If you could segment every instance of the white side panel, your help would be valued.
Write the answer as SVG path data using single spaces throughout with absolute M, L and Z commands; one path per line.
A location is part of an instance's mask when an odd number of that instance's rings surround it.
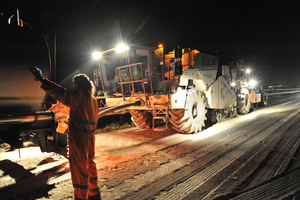
M 180 89 L 182 88 L 178 88 L 176 93 L 175 94 L 171 94 L 170 96 L 171 102 L 171 109 L 181 109 L 185 108 L 185 104 L 187 91 L 185 90 Z
M 217 81 L 214 82 L 205 93 L 207 98 L 208 108 L 221 109 L 230 107 L 236 104 L 236 96 L 234 92 L 227 83 L 224 77 L 220 76 Z
M 204 82 L 206 88 L 212 84 L 212 83 L 216 81 L 217 70 L 201 70 L 197 72 L 199 73 L 201 78 Z
M 195 89 L 201 91 L 205 91 L 209 85 L 211 85 L 215 80 L 216 75 L 217 71 L 215 70 L 207 70 L 199 71 L 196 69 L 187 69 L 186 71 L 185 69 L 180 79 L 180 86 L 187 86 L 189 78 L 190 79 L 192 79 L 195 86 L 194 90 Z
M 194 84 L 196 88 L 193 88 L 197 90 L 203 91 L 207 88 L 206 87 L 202 79 L 202 78 L 199 73 L 198 70 L 194 69 L 187 69 L 186 71 L 185 69 L 180 79 L 180 86 L 187 86 L 188 84 L 188 80 L 191 79 L 192 79 Z
M 219 81 L 217 81 L 213 83 L 208 89 L 205 93 L 207 98 L 207 102 L 208 108 L 219 108 Z

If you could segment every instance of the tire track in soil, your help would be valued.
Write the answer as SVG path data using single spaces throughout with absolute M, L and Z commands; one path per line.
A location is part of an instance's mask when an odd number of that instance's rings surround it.
M 123 196 L 121 199 L 132 198 L 137 198 L 146 199 L 156 195 L 160 190 L 156 189 L 159 188 L 164 188 L 161 190 L 167 190 L 171 188 L 173 184 L 186 180 L 187 178 L 200 171 L 211 164 L 216 161 L 210 161 L 213 159 L 208 159 L 208 157 L 216 159 L 220 159 L 220 153 L 222 153 L 226 155 L 226 152 L 233 151 L 232 147 L 228 147 L 229 145 L 227 147 L 222 147 L 222 149 L 219 149 L 219 154 L 214 154 L 214 151 L 210 151 L 206 152 L 203 156 L 203 151 L 201 155 L 201 150 L 198 150 L 193 153 L 200 155 L 200 159 L 198 158 L 191 163 L 181 169 L 176 169 L 178 170 L 174 172 L 167 176 L 157 180 L 152 184 L 150 185 L 144 186 L 137 192 Z M 268 119 L 267 122 L 262 125 L 261 129 L 264 129 L 274 123 L 276 124 L 276 121 Z M 199 166 L 200 162 L 208 164 L 205 166 L 206 165 Z M 253 129 L 251 133 L 251 131 L 245 135 L 249 134 L 250 135 L 254 133 Z M 277 115 L 277 120 L 281 119 L 281 117 Z M 240 136 L 233 139 L 237 140 L 237 138 L 241 138 L 241 136 Z M 242 145 L 242 143 L 245 143 L 245 138 L 244 141 L 238 145 Z M 273 116 L 270 117 L 276 118 L 274 114 Z M 256 125 L 255 129 L 257 130 L 258 128 Z M 199 167 L 203 167 L 200 170 Z M 256 134 L 260 134 L 258 133 L 256 132 Z M 139 193 L 140 195 L 136 194 Z M 207 149 L 209 149 L 208 146 Z M 198 156 L 193 156 L 196 157 Z
M 223 199 L 227 199 L 238 200 L 242 199 L 245 200 L 249 199 L 262 200 L 267 200 L 272 199 L 276 200 L 281 199 L 299 199 L 300 195 L 299 193 L 300 187 L 300 168 L 296 168 L 296 169 L 290 172 L 282 174 L 267 181 L 255 187 L 238 194 L 233 194 L 220 198 Z
M 207 195 L 204 199 L 227 199 L 234 196 L 238 193 L 245 190 L 249 189 L 254 186 L 259 184 L 264 181 L 268 180 L 279 174 L 278 172 L 284 172 L 287 168 L 290 161 L 291 161 L 295 151 L 299 148 L 300 143 L 299 139 L 300 135 L 300 126 L 299 122 L 300 116 L 299 112 L 296 117 L 290 120 L 277 130 L 276 131 L 280 133 L 269 142 L 255 155 L 241 166 L 241 168 L 237 170 L 229 176 L 217 187 Z M 271 174 L 265 171 L 277 172 L 275 175 L 275 173 Z
M 208 176 L 208 181 L 203 182 L 201 175 L 206 172 L 198 172 L 199 176 L 195 178 L 194 177 L 190 178 L 193 179 L 195 185 L 192 190 L 189 188 L 193 185 L 187 182 L 191 180 L 188 180 L 183 183 L 186 184 L 186 189 L 190 190 L 187 194 L 182 195 L 182 197 L 177 199 L 194 199 L 192 198 L 202 199 L 220 183 L 225 179 L 231 175 L 233 171 L 237 170 L 241 166 L 243 166 L 244 162 L 248 160 L 259 151 L 262 147 L 261 142 L 266 143 L 272 139 L 277 134 L 275 130 L 283 124 L 287 120 L 283 119 L 276 123 L 277 127 L 271 126 L 266 129 L 253 137 L 248 139 L 242 144 L 237 146 L 235 150 L 229 154 L 225 155 L 223 159 L 227 165 L 215 170 L 215 173 L 213 177 Z M 170 195 L 169 194 L 167 199 L 177 198 L 178 195 L 182 194 L 186 190 L 181 190 L 181 185 L 172 189 L 174 193 Z M 230 157 L 227 159 L 231 159 L 230 162 L 226 163 L 226 157 Z M 214 165 L 208 166 L 209 169 L 215 166 Z M 293 113 L 288 116 L 294 115 Z M 287 117 L 288 119 L 291 117 Z M 165 197 L 162 199 L 166 199 Z
M 34 191 L 27 187 L 29 187 L 39 189 L 38 184 L 36 183 L 40 183 L 43 182 L 47 179 L 48 181 L 49 175 L 50 177 L 52 173 L 50 169 L 47 171 L 38 175 L 37 178 L 31 177 L 30 178 L 26 180 L 26 178 L 22 177 L 20 177 L 18 178 L 23 180 L 18 182 L 21 183 L 25 183 L 17 186 L 24 189 L 19 190 L 21 189 L 14 190 L 17 191 L 21 190 L 20 191 L 19 193 L 21 194 L 25 192 L 29 193 L 33 191 L 34 193 Z M 205 151 L 206 150 L 204 154 L 201 155 L 205 156 L 212 156 L 210 155 L 217 156 L 212 153 L 212 151 L 206 146 L 205 148 L 202 144 L 202 148 L 203 146 Z M 228 144 L 228 145 L 219 149 L 223 150 L 230 149 L 230 145 L 232 144 Z M 242 136 L 241 136 L 233 138 L 235 142 L 238 142 L 240 138 L 241 139 Z M 58 174 L 61 172 L 55 172 L 58 176 L 64 174 Z M 14 196 L 18 195 L 18 193 L 14 193 L 14 194 L 10 196 Z M 53 183 L 58 183 L 61 181 L 54 181 Z M 186 154 L 183 150 L 182 154 Z M 66 180 L 65 177 L 61 180 Z M 185 143 L 187 144 L 191 141 L 189 141 Z M 250 135 L 252 133 L 246 133 Z M 231 135 L 227 136 L 229 137 L 233 136 Z M 42 186 L 44 187 L 48 187 L 49 185 L 47 186 Z M 13 188 L 15 188 L 15 186 L 10 187 Z M 48 178 L 44 178 L 47 176 L 48 176 Z M 163 164 L 159 165 L 162 166 L 163 166 Z M 223 134 L 224 138 L 226 135 L 224 136 Z M 24 186 L 24 187 L 21 186 L 25 185 Z M 200 152 L 199 150 L 198 153 Z M 270 119 L 269 121 L 271 121 Z M 213 144 L 212 142 L 211 144 Z M 27 185 L 26 183 L 27 181 Z M 28 191 L 25 191 L 26 190 Z M 9 194 L 9 191 L 8 192 Z
M 156 162 L 159 162 L 159 165 L 164 167 L 172 162 L 185 163 L 182 167 L 190 164 L 194 160 L 199 157 L 204 157 L 208 159 L 211 157 L 216 157 L 220 154 L 218 152 L 214 152 L 216 146 L 221 146 L 220 149 L 224 148 L 228 149 L 233 147 L 228 143 L 233 142 L 239 142 L 245 140 L 244 137 L 248 137 L 248 135 L 255 134 L 255 131 L 253 131 L 259 124 L 262 126 L 261 129 L 264 129 L 275 120 L 275 121 L 280 119 L 280 117 L 274 117 L 270 121 L 265 115 L 258 120 L 253 121 L 241 123 L 234 127 L 234 133 L 230 133 L 230 131 L 223 132 L 218 140 L 207 138 L 206 141 L 199 142 L 199 140 L 191 140 L 177 144 L 144 156 L 139 159 L 134 159 L 121 163 L 119 163 L 121 168 L 128 169 L 132 171 L 131 177 L 137 176 L 142 173 L 149 173 L 149 171 L 159 167 Z M 107 197 L 108 199 L 112 199 L 115 197 L 121 197 L 122 190 L 122 186 L 117 186 L 123 182 L 130 182 L 129 176 L 125 179 L 117 179 L 117 185 L 115 181 L 110 181 L 103 183 L 108 190 L 112 188 L 119 192 L 114 192 Z M 246 132 L 242 134 L 238 134 L 240 130 L 252 123 L 253 122 L 253 127 Z M 144 162 L 148 162 L 147 156 L 152 161 L 146 171 L 141 169 Z M 113 177 L 107 177 L 108 172 L 106 173 L 102 171 L 101 177 L 108 179 L 116 179 Z M 122 170 L 118 170 L 114 172 L 118 177 L 118 174 L 122 174 Z M 128 186 L 128 191 L 125 188 L 126 192 L 133 191 L 132 186 Z M 174 167 L 170 164 L 168 172 L 169 170 L 171 172 Z M 130 169 L 133 166 L 139 165 L 141 166 L 137 169 L 136 168 Z M 186 155 L 189 158 L 176 159 L 182 157 Z M 161 178 L 155 175 L 154 175 L 156 178 Z M 181 167 L 174 169 L 177 170 Z M 153 165 L 157 165 L 154 167 L 153 169 Z M 103 193 L 105 198 L 105 191 L 104 193 Z M 136 185 L 132 183 L 131 185 Z M 151 176 L 150 180 L 151 179 L 153 181 Z M 156 158 L 159 157 L 160 159 Z
M 287 131 L 282 139 L 277 146 L 267 158 L 264 162 L 261 163 L 261 167 L 259 167 L 258 171 L 253 178 L 248 184 L 245 188 L 245 190 L 249 189 L 260 183 L 280 174 L 284 172 L 287 168 L 300 144 L 300 124 L 299 120 L 300 120 L 299 116 L 298 116 L 296 124 L 295 124 Z

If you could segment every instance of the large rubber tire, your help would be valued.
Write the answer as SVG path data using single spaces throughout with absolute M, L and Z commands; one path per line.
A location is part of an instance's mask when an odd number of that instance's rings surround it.
M 130 113 L 132 115 L 131 119 L 137 127 L 145 129 L 149 129 L 152 128 L 152 117 L 151 113 L 143 110 L 131 110 Z
M 206 105 L 204 96 L 201 95 L 199 91 L 193 90 L 189 90 L 187 93 L 186 98 L 186 102 L 185 109 L 174 109 L 169 112 L 171 116 L 170 121 L 170 122 L 173 126 L 173 128 L 179 132 L 186 133 L 195 133 L 200 132 L 202 131 L 202 127 L 206 126 L 205 125 L 206 116 L 205 115 L 207 111 L 206 109 Z
M 259 106 L 266 106 L 268 102 L 268 98 L 267 93 L 263 90 L 259 91 L 261 92 L 261 102 L 259 102 Z
M 241 99 L 241 103 L 244 105 L 238 109 L 238 113 L 241 114 L 245 114 L 249 113 L 251 108 L 250 97 L 249 91 L 245 88 L 242 88 L 240 94 L 242 96 L 240 96 L 242 100 Z

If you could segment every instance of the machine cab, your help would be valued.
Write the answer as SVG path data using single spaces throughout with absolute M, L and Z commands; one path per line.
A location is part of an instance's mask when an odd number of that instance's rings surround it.
M 163 57 L 162 48 L 157 49 L 152 47 L 128 46 L 126 50 L 122 52 L 112 51 L 106 54 L 99 60 L 98 65 L 98 69 L 94 69 L 94 82 L 97 90 L 103 91 L 106 97 L 115 96 L 123 96 L 121 95 L 129 96 L 136 93 L 152 93 L 160 91 L 163 91 L 161 84 L 164 79 L 163 74 Z

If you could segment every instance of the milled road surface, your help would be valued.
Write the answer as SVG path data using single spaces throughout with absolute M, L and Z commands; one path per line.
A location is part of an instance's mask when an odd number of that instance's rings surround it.
M 106 133 L 96 134 L 96 160 L 101 188 L 102 199 L 231 199 L 290 199 L 299 197 L 300 188 L 299 183 L 300 149 L 300 103 L 298 103 L 298 94 L 283 98 L 271 100 L 269 106 L 257 110 L 249 114 L 236 117 L 214 125 L 197 134 L 178 134 L 172 130 L 161 132 L 155 132 L 151 130 L 142 130 L 134 128 Z M 21 157 L 20 161 L 18 151 L 0 153 L 0 193 L 1 199 L 73 199 L 73 192 L 68 165 L 68 160 L 51 154 L 42 154 L 37 147 L 21 149 Z

